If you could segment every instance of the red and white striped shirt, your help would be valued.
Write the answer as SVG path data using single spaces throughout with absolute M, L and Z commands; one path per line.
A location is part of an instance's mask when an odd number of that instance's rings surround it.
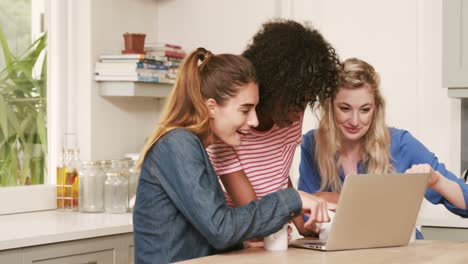
M 275 125 L 268 131 L 262 132 L 252 130 L 242 141 L 241 146 L 233 147 L 223 143 L 214 144 L 208 147 L 207 151 L 212 164 L 218 176 L 221 177 L 226 174 L 243 170 L 248 178 L 255 192 L 258 200 L 270 193 L 287 188 L 288 184 L 289 173 L 296 147 L 302 142 L 302 122 L 303 116 L 301 119 L 290 126 L 285 128 L 280 128 Z M 228 205 L 233 206 L 232 201 L 220 181 L 223 188 Z

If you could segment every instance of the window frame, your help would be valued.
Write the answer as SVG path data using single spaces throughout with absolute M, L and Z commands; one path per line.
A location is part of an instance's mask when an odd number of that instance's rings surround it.
M 59 1 L 53 0 L 44 0 L 45 7 L 45 29 L 48 35 L 47 40 L 47 133 L 48 151 L 46 160 L 47 166 L 47 174 L 42 185 L 19 186 L 5 187 L 0 188 L 0 215 L 5 214 L 47 210 L 56 209 L 56 169 L 57 161 L 61 146 L 61 137 L 66 130 L 67 120 L 69 124 L 75 122 L 67 108 L 67 103 L 71 98 L 67 95 L 71 94 L 68 79 L 71 59 L 70 44 L 74 39 L 74 35 L 69 31 L 73 23 L 72 9 L 70 0 Z

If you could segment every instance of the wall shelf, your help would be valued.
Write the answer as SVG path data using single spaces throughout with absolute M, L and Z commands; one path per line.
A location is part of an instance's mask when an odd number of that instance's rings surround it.
M 468 98 L 468 88 L 460 87 L 449 87 L 447 90 L 448 96 L 452 98 L 458 98 L 462 99 L 464 98 Z
M 144 97 L 163 98 L 167 97 L 172 89 L 173 85 L 174 84 L 162 83 L 136 82 L 128 81 L 99 81 L 98 84 L 101 96 L 112 97 Z

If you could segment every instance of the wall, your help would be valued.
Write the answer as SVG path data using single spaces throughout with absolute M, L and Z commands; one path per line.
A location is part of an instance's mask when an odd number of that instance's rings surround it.
M 387 104 L 387 123 L 391 126 L 407 129 L 432 151 L 456 174 L 460 174 L 460 100 L 447 98 L 447 89 L 442 87 L 442 53 L 442 0 L 427 1 L 421 0 L 406 0 L 384 1 L 362 0 L 347 1 L 333 0 L 245 1 L 163 1 L 159 2 L 158 25 L 158 39 L 180 43 L 189 49 L 204 45 L 216 52 L 229 52 L 240 53 L 263 21 L 267 18 L 279 16 L 311 23 L 332 43 L 342 58 L 357 57 L 364 59 L 373 64 L 382 77 L 381 85 Z M 316 127 L 317 123 L 312 113 L 307 111 L 304 123 L 304 132 Z M 297 181 L 298 155 L 297 150 L 291 173 L 293 179 Z M 436 209 L 424 204 L 423 213 L 434 213 Z M 436 213 L 449 214 L 447 210 L 441 209 Z M 174 16 L 180 18 L 174 21 Z
M 159 41 L 180 44 L 189 52 L 200 46 L 204 47 L 215 53 L 241 53 L 244 49 L 250 39 L 258 29 L 263 22 L 273 17 L 281 15 L 281 1 L 261 0 L 252 1 L 246 0 L 233 1 L 225 0 L 216 1 L 210 0 L 206 0 L 192 1 L 188 0 L 172 1 L 159 1 L 157 21 L 158 27 L 158 33 L 157 37 Z
M 82 160 L 95 159 L 112 159 L 121 158 L 126 153 L 139 152 L 147 136 L 153 129 L 158 119 L 162 104 L 158 99 L 142 98 L 113 98 L 101 97 L 98 92 L 99 85 L 93 79 L 94 64 L 101 54 L 119 54 L 123 48 L 123 33 L 128 32 L 146 33 L 148 41 L 155 41 L 157 20 L 157 0 L 140 0 L 136 1 L 124 0 L 102 0 L 96 1 L 84 0 L 82 1 L 70 1 L 69 36 L 70 41 L 68 49 L 70 58 L 68 76 L 70 76 L 68 83 L 68 109 L 66 130 L 70 132 L 77 132 L 79 145 L 81 149 L 81 156 Z
M 323 0 L 303 1 L 292 1 L 292 16 L 299 20 L 306 20 L 317 26 L 327 38 L 336 48 L 342 59 L 350 57 L 358 57 L 369 61 L 381 75 L 381 85 L 387 104 L 387 122 L 391 126 L 407 129 L 439 157 L 440 161 L 444 162 L 456 175 L 460 175 L 460 117 L 460 100 L 447 98 L 447 89 L 442 87 L 442 1 L 405 0 L 387 1 L 357 0 L 353 1 Z M 443 208 L 432 206 L 426 202 L 423 206 L 421 213 L 449 215 L 448 211 Z M 304 125 L 304 132 L 316 126 L 316 122 L 308 117 Z M 295 159 L 296 169 L 299 162 Z
M 407 129 L 417 137 L 458 175 L 460 171 L 460 100 L 448 99 L 445 88 L 441 88 L 441 54 L 442 22 L 441 12 L 442 0 L 427 1 L 421 0 L 406 0 L 387 1 L 357 0 L 353 1 L 325 0 L 230 1 L 148 0 L 133 1 L 125 0 L 91 1 L 92 18 L 91 56 L 90 61 L 94 62 L 99 54 L 106 52 L 118 52 L 122 47 L 121 34 L 126 31 L 144 31 L 153 40 L 180 44 L 188 51 L 203 45 L 216 53 L 225 52 L 240 53 L 264 21 L 275 16 L 290 17 L 300 21 L 311 21 L 336 48 L 342 58 L 354 56 L 362 58 L 372 63 L 381 74 L 383 92 L 387 100 L 387 120 L 389 125 Z M 85 133 L 91 138 L 86 155 L 92 158 L 110 158 L 127 152 L 139 150 L 137 146 L 151 130 L 159 115 L 154 112 L 160 110 L 160 103 L 147 99 L 106 99 L 98 96 L 93 82 L 86 84 L 93 87 L 88 95 L 91 111 L 85 114 L 91 121 Z M 312 115 L 308 112 L 304 127 L 305 131 L 315 127 L 316 123 Z M 89 67 L 87 75 L 93 70 Z
M 441 87 L 442 1 L 407 0 L 385 1 L 361 0 L 351 1 L 325 0 L 255 1 L 192 1 L 160 1 L 158 12 L 158 39 L 180 43 L 190 50 L 198 46 L 206 46 L 217 52 L 229 52 L 240 53 L 264 20 L 276 16 L 289 17 L 302 22 L 306 21 L 317 27 L 335 47 L 342 58 L 359 57 L 372 63 L 381 74 L 383 93 L 387 100 L 387 120 L 389 125 L 407 129 L 417 137 L 456 173 L 460 172 L 460 100 L 448 98 L 446 88 Z M 303 129 L 306 131 L 317 126 L 313 116 L 309 112 Z

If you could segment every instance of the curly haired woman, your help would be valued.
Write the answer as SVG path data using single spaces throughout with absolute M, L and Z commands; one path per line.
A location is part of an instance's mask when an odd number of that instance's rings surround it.
M 323 37 L 319 31 L 291 20 L 275 20 L 263 24 L 243 54 L 254 65 L 258 80 L 260 100 L 257 109 L 259 125 L 244 137 L 240 146 L 232 147 L 222 143 L 212 145 L 207 149 L 212 163 L 225 189 L 225 195 L 229 205 L 236 207 L 246 204 L 255 199 L 260 199 L 270 193 L 290 187 L 289 172 L 296 147 L 301 143 L 302 131 L 302 121 L 306 105 L 313 105 L 317 100 L 322 100 L 332 95 L 337 85 L 337 72 L 336 67 L 339 61 L 334 49 Z M 301 222 L 295 222 L 296 226 L 301 234 L 305 235 L 310 233 Z M 294 220 L 300 221 L 300 217 Z

